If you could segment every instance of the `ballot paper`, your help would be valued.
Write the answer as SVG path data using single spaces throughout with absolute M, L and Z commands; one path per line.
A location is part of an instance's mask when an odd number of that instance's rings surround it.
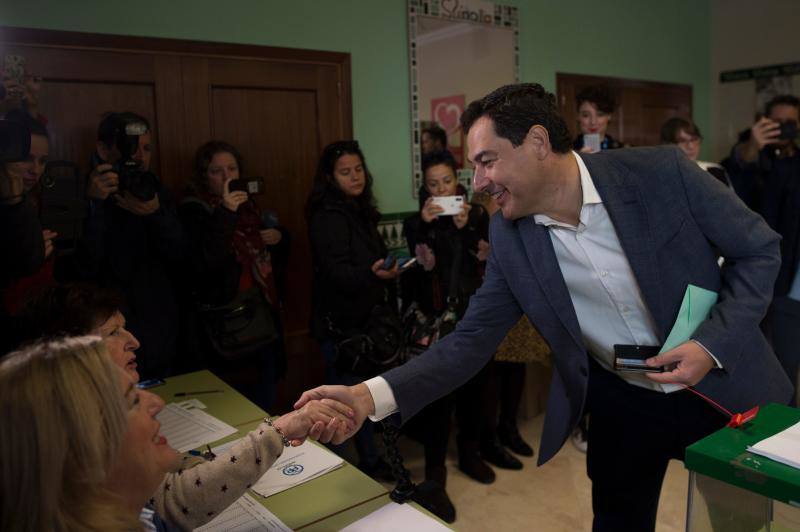
M 250 496 L 245 494 L 210 522 L 201 527 L 193 529 L 197 532 L 238 532 L 259 531 L 282 532 L 291 532 L 290 528 L 280 521 L 277 517 L 262 506 Z
M 161 423 L 160 434 L 166 438 L 170 446 L 182 453 L 220 439 L 237 432 L 235 428 L 201 410 L 183 408 L 171 402 L 155 417 Z
M 751 452 L 771 459 L 790 466 L 796 468 L 800 469 L 800 422 L 788 428 L 747 448 L 747 450 Z
M 297 447 L 288 447 L 274 464 L 270 468 L 251 488 L 263 497 L 268 497 L 327 473 L 343 466 L 344 460 L 328 450 L 309 441 Z
M 449 532 L 450 529 L 431 517 L 418 510 L 409 504 L 399 504 L 391 502 L 361 519 L 344 528 L 340 532 L 406 532 L 410 530 L 417 532 Z

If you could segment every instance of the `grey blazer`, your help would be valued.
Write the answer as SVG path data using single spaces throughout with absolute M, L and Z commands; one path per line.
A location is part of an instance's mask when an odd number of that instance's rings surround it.
M 674 324 L 688 283 L 720 293 L 717 303 L 693 336 L 715 355 L 724 368 L 712 370 L 695 388 L 734 411 L 742 411 L 767 402 L 787 403 L 794 390 L 758 326 L 769 304 L 779 265 L 779 238 L 758 215 L 747 208 L 734 193 L 687 158 L 675 146 L 604 151 L 582 157 L 609 214 L 663 342 Z M 539 456 L 540 465 L 556 454 L 583 412 L 587 389 L 589 361 L 576 315 L 547 230 L 530 216 L 515 221 L 505 220 L 499 212 L 492 219 L 490 233 L 491 250 L 484 283 L 470 301 L 468 309 L 456 330 L 421 356 L 383 374 L 396 396 L 401 423 L 417 413 L 422 407 L 462 385 L 486 364 L 507 332 L 524 312 L 552 348 L 554 368 Z M 717 264 L 714 247 L 726 258 L 721 270 Z

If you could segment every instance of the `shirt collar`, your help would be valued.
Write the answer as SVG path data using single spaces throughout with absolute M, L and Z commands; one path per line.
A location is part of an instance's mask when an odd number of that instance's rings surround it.
M 588 169 L 580 156 L 573 150 L 572 154 L 576 159 L 579 169 L 582 194 L 581 223 L 585 223 L 583 219 L 583 208 L 588 205 L 597 204 L 602 204 L 602 200 L 594 184 Z M 548 226 L 555 225 L 567 227 L 572 227 L 567 224 L 562 223 L 555 220 L 546 215 L 540 214 L 536 214 L 533 220 L 538 224 Z

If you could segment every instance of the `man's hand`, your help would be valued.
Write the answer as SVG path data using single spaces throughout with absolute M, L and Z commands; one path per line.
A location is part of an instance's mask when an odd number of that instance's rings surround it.
M 297 409 L 304 407 L 309 401 L 327 398 L 336 400 L 352 408 L 354 415 L 351 419 L 355 422 L 353 430 L 344 434 L 337 432 L 331 441 L 335 444 L 340 444 L 359 430 L 367 416 L 375 413 L 375 407 L 373 399 L 366 384 L 360 383 L 354 386 L 324 385 L 304 392 L 294 406 Z
M 751 134 L 749 140 L 741 146 L 740 157 L 747 162 L 752 162 L 757 160 L 759 152 L 767 145 L 778 140 L 780 133 L 780 123 L 765 117 L 761 117 L 751 128 Z
M 321 400 L 311 400 L 299 409 L 284 415 L 272 423 L 281 430 L 293 446 L 299 446 L 308 438 L 327 443 L 336 437 L 343 441 L 354 432 L 355 424 L 353 420 L 354 413 L 352 409 L 346 405 L 332 399 L 325 398 Z
M 699 345 L 692 341 L 688 341 L 666 352 L 646 360 L 647 364 L 652 367 L 665 366 L 668 371 L 661 373 L 646 373 L 647 377 L 655 382 L 664 384 L 675 383 L 693 386 L 702 380 L 708 372 L 716 366 L 712 357 Z
M 146 201 L 140 200 L 131 195 L 127 191 L 122 195 L 114 195 L 116 202 L 119 207 L 132 213 L 139 216 L 147 216 L 156 212 L 160 206 L 158 195 L 156 195 L 153 199 Z
M 109 195 L 117 192 L 118 188 L 118 176 L 115 172 L 111 171 L 113 165 L 107 164 L 101 164 L 96 167 L 89 176 L 89 185 L 87 191 L 87 196 L 92 199 L 105 200 Z

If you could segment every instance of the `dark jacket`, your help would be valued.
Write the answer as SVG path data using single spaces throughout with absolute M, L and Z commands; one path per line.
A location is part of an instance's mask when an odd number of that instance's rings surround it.
M 735 191 L 749 207 L 762 215 L 771 228 L 781 235 L 781 266 L 775 285 L 774 296 L 783 296 L 789 291 L 800 261 L 800 151 L 796 150 L 793 156 L 778 158 L 772 156 L 770 147 L 766 147 L 759 155 L 758 161 L 750 163 L 742 162 L 734 148 L 730 157 L 722 162 L 729 174 Z
M 360 212 L 355 203 L 344 198 L 340 193 L 332 192 L 325 198 L 320 206 L 309 216 L 309 238 L 311 247 L 313 270 L 311 334 L 319 340 L 330 336 L 326 322 L 328 317 L 336 329 L 343 331 L 361 328 L 365 326 L 373 307 L 385 303 L 387 284 L 376 276 L 371 267 L 377 260 L 386 257 L 387 250 L 374 222 L 369 220 L 365 213 Z
M 419 212 L 404 221 L 403 226 L 410 253 L 414 257 L 416 244 L 425 244 L 433 251 L 435 258 L 435 268 L 427 272 L 421 267 L 416 267 L 403 275 L 403 286 L 404 302 L 416 301 L 420 309 L 427 314 L 438 314 L 448 308 L 448 298 L 455 298 L 452 302 L 459 317 L 463 314 L 470 298 L 481 284 L 483 266 L 477 257 L 479 240 L 488 241 L 489 216 L 483 206 L 472 203 L 467 224 L 462 229 L 458 229 L 453 222 L 452 216 L 441 216 L 428 223 L 424 222 Z M 422 186 L 419 196 L 421 209 L 429 195 Z M 466 191 L 460 184 L 458 194 L 466 195 Z

